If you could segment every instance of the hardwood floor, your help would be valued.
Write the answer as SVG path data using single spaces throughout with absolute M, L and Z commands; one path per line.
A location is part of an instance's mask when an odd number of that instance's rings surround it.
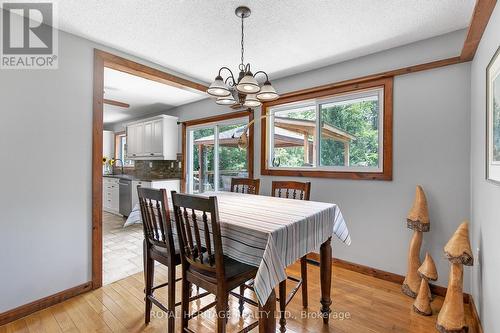
M 357 273 L 341 268 L 333 267 L 332 292 L 333 301 L 331 318 L 328 326 L 324 326 L 321 319 L 315 317 L 319 314 L 319 268 L 308 264 L 309 284 L 309 307 L 306 312 L 302 308 L 300 291 L 288 307 L 287 332 L 410 332 L 421 333 L 436 332 L 434 327 L 438 311 L 443 303 L 443 297 L 436 297 L 432 304 L 434 315 L 426 318 L 415 314 L 411 309 L 412 300 L 401 293 L 399 285 Z M 153 306 L 152 322 L 147 326 L 144 325 L 143 278 L 142 272 L 105 286 L 97 290 L 84 294 L 1 327 L 0 333 L 15 332 L 166 332 L 166 315 Z M 228 332 L 235 332 L 254 321 L 255 309 L 246 305 L 242 320 L 239 316 L 237 299 L 231 297 Z M 215 324 L 212 317 L 213 311 L 204 316 L 190 321 L 190 328 L 203 333 L 215 331 Z M 156 267 L 156 283 L 164 282 L 166 278 L 166 269 L 161 265 Z M 212 301 L 213 297 L 209 297 L 194 303 L 193 311 Z M 473 330 L 470 307 L 466 304 L 466 314 L 471 333 L 478 333 Z M 291 275 L 300 276 L 300 264 L 295 264 L 288 270 Z M 166 288 L 158 290 L 159 298 L 166 301 Z M 180 300 L 180 284 L 177 283 L 177 300 Z M 251 292 L 247 290 L 247 296 L 251 296 Z M 178 320 L 175 327 L 179 331 Z M 251 332 L 258 332 L 257 328 Z

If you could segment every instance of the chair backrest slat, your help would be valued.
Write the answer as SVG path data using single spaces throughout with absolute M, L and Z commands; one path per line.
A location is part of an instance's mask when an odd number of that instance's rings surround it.
M 203 221 L 205 238 L 208 257 L 208 261 L 210 265 L 213 265 L 215 262 L 214 256 L 212 250 L 212 246 L 210 236 L 210 232 L 208 222 L 208 217 L 205 211 L 204 210 L 202 217 Z
M 155 240 L 162 240 L 162 235 L 160 235 L 159 230 L 158 231 L 159 227 L 157 221 L 157 215 L 154 206 L 153 202 L 150 198 L 149 201 L 149 206 L 148 204 L 150 218 L 151 220 L 152 228 L 155 238 Z
M 166 190 L 160 189 L 143 188 L 138 186 L 137 190 L 143 225 L 144 237 L 146 242 L 149 246 L 153 245 L 162 247 L 171 253 L 175 253 L 175 247 L 173 239 L 173 234 L 168 203 Z
M 198 229 L 197 217 L 196 213 L 194 209 L 192 209 L 192 215 L 193 225 L 196 243 L 196 246 L 197 254 L 201 263 L 203 263 L 203 254 L 202 245 L 199 228 Z
M 232 178 L 231 180 L 231 184 L 230 191 L 232 192 L 239 193 L 254 194 L 259 195 L 260 179 L 238 178 Z
M 172 201 L 174 208 L 174 215 L 177 229 L 181 231 L 179 234 L 179 238 L 181 257 L 184 265 L 192 265 L 198 269 L 217 274 L 218 278 L 222 278 L 224 273 L 222 243 L 217 204 L 217 197 L 211 197 L 208 198 L 199 196 L 178 194 L 174 191 L 172 193 Z M 203 224 L 197 223 L 201 220 Z M 188 214 L 188 210 L 192 213 Z
M 288 198 L 292 199 L 305 200 L 310 200 L 310 192 L 311 182 L 280 181 L 272 181 L 272 191 L 271 195 L 274 197 Z

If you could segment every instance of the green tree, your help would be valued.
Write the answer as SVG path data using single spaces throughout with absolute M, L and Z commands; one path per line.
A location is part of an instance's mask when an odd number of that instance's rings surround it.
M 360 102 L 345 104 L 340 104 L 329 106 L 321 106 L 320 113 L 320 119 L 322 124 L 327 124 L 338 128 L 354 136 L 356 139 L 350 142 L 350 157 L 349 164 L 355 166 L 378 166 L 378 135 L 379 113 L 377 101 L 362 101 Z M 344 157 L 344 152 L 345 148 L 343 142 L 322 136 L 320 140 L 320 157 L 322 166 L 342 166 L 345 164 Z M 304 165 L 304 147 L 298 147 L 279 148 L 275 148 L 274 153 L 276 158 L 280 159 L 280 166 L 286 166 L 299 167 Z M 316 114 L 314 108 L 306 111 L 282 113 L 285 117 L 296 119 L 315 120 Z M 280 117 L 280 112 L 275 115 Z M 311 141 L 315 138 L 309 137 Z
M 351 141 L 350 146 L 350 165 L 359 166 L 378 166 L 378 125 L 379 119 L 378 102 L 374 101 L 363 101 L 355 103 L 322 108 L 320 112 L 322 122 L 334 126 L 355 136 L 355 140 Z M 335 166 L 344 165 L 344 147 L 343 143 L 327 138 L 321 137 L 321 164 L 327 166 Z

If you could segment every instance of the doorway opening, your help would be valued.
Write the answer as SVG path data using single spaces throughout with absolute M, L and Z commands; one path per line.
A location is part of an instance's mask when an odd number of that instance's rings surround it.
M 94 49 L 94 60 L 92 180 L 92 288 L 97 289 L 105 283 L 109 283 L 142 270 L 142 247 L 143 233 L 141 224 L 126 225 L 127 221 L 126 217 L 131 215 L 134 208 L 134 189 L 138 185 L 155 187 L 136 175 L 138 165 L 147 166 L 158 163 L 171 165 L 173 169 L 177 168 L 178 174 L 183 176 L 181 158 L 175 156 L 177 150 L 158 153 L 152 151 L 158 146 L 154 141 L 160 133 L 178 136 L 177 122 L 171 116 L 161 114 L 171 108 L 205 97 L 206 86 L 156 69 L 100 50 Z M 144 127 L 136 126 L 146 131 L 151 128 L 151 146 L 140 145 L 152 153 L 131 156 L 129 150 L 127 122 L 151 118 L 154 120 L 144 122 Z M 171 103 L 161 99 L 169 94 L 162 89 L 176 89 L 176 101 Z M 156 184 L 162 188 L 173 186 L 170 182 L 166 181 Z M 170 128 L 162 133 L 154 129 Z M 141 99 L 147 98 L 149 102 L 141 104 Z M 107 269 L 103 280 L 103 265 Z M 166 123 L 168 127 L 155 126 Z M 153 95 L 155 90 L 158 96 Z

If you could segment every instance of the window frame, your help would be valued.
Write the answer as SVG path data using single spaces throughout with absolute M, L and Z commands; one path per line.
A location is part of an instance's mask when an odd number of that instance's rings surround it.
M 280 176 L 301 177 L 376 180 L 392 180 L 392 166 L 393 162 L 392 155 L 393 144 L 392 140 L 393 124 L 393 76 L 383 78 L 347 83 L 341 83 L 317 87 L 285 94 L 277 100 L 264 103 L 262 107 L 262 115 L 270 115 L 261 119 L 261 176 Z M 330 167 L 302 167 L 296 168 L 270 167 L 270 162 L 272 151 L 272 130 L 275 126 L 268 126 L 266 121 L 272 122 L 271 108 L 275 112 L 281 105 L 312 101 L 317 107 L 321 104 L 336 100 L 347 94 L 362 94 L 367 90 L 383 89 L 383 110 L 382 119 L 379 120 L 383 126 L 380 130 L 382 134 L 382 149 L 379 154 L 382 161 L 376 170 L 367 170 L 361 167 L 356 169 L 352 168 L 341 170 L 337 166 L 335 171 Z M 318 147 L 315 158 L 319 166 L 320 147 Z M 317 111 L 316 125 L 319 129 L 320 118 Z M 317 141 L 319 141 L 320 131 L 318 130 Z
M 237 121 L 239 119 L 247 118 L 250 123 L 254 118 L 254 112 L 250 109 L 234 112 L 233 112 L 205 118 L 196 119 L 188 121 L 182 122 L 182 168 L 181 191 L 187 194 L 188 184 L 188 180 L 187 176 L 188 168 L 188 164 L 193 162 L 188 160 L 188 154 L 191 150 L 188 146 L 189 140 L 188 136 L 190 132 L 190 130 L 198 128 L 204 128 L 211 125 L 215 126 L 220 125 L 230 124 Z M 247 167 L 249 178 L 253 178 L 254 174 L 254 126 L 250 126 L 248 130 Z M 218 142 L 218 131 L 214 131 L 214 139 Z M 214 165 L 218 170 L 218 162 Z M 220 153 L 216 150 L 215 154 Z
M 126 137 L 126 131 L 122 131 L 118 132 L 115 132 L 115 159 L 119 161 L 118 156 L 120 156 L 124 154 L 120 154 L 121 146 L 121 141 L 122 137 Z M 132 161 L 132 164 L 124 164 L 123 167 L 125 169 L 131 169 L 135 168 L 135 162 L 132 160 L 128 160 L 122 156 L 123 161 L 127 160 L 128 161 Z M 121 163 L 118 167 L 122 167 Z

